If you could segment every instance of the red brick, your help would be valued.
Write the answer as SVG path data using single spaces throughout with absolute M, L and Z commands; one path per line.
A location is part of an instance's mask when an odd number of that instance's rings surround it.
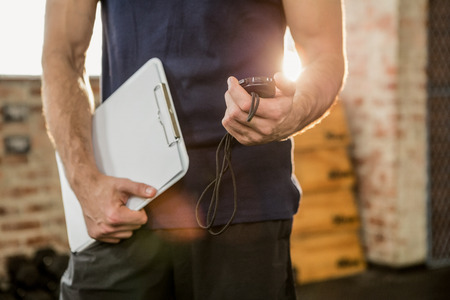
M 31 179 L 44 178 L 50 177 L 54 174 L 53 173 L 51 170 L 47 169 L 41 169 L 37 170 L 30 170 L 23 174 L 23 178 L 27 179 Z
M 0 249 L 11 248 L 15 248 L 20 246 L 20 241 L 18 239 L 12 240 L 1 240 L 0 238 Z
M 40 119 L 44 120 L 43 116 L 41 115 L 42 111 L 42 105 L 39 103 L 40 104 L 30 105 L 29 109 L 30 107 L 30 112 L 39 114 L 40 118 Z
M 35 187 L 16 187 L 11 189 L 6 189 L 5 194 L 8 197 L 16 198 L 20 198 L 33 195 L 39 192 L 39 188 Z
M 13 165 L 27 164 L 29 160 L 27 155 L 12 154 L 8 154 L 3 157 L 3 161 L 2 164 L 6 166 L 6 165 L 15 166 Z
M 37 236 L 29 238 L 25 242 L 27 246 L 41 246 L 48 245 L 51 243 L 52 239 L 50 236 Z
M 23 230 L 40 228 L 41 227 L 41 223 L 38 221 L 24 221 L 20 222 L 13 222 L 5 224 L 2 225 L 2 230 L 5 231 L 16 231 Z
M 54 222 L 58 225 L 64 226 L 64 227 L 66 226 L 66 222 L 65 217 L 63 214 L 62 216 L 54 219 Z
M 40 98 L 41 94 L 41 87 L 40 85 L 38 86 L 33 86 L 31 87 L 29 93 L 30 91 L 30 95 L 35 96 L 39 96 Z
M 0 99 L 8 99 L 15 98 L 13 99 L 23 98 L 24 94 L 23 90 L 16 88 L 13 86 L 2 84 L 0 84 Z
M 0 206 L 0 216 L 2 216 L 16 214 L 18 213 L 18 209 L 17 208 L 13 208 L 4 206 Z
M 51 203 L 47 203 L 43 204 L 35 203 L 37 204 L 32 204 L 28 206 L 25 208 L 25 212 L 39 212 L 47 210 L 52 207 L 52 205 Z M 1 214 L 1 209 L 0 211 L 0 216 Z

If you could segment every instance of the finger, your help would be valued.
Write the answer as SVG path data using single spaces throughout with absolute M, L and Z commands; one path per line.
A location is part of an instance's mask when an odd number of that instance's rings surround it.
M 253 133 L 259 133 L 259 127 L 264 127 L 266 117 L 262 116 L 259 110 L 265 110 L 260 108 L 259 107 L 250 123 L 248 120 L 248 112 L 243 111 L 238 107 L 234 103 L 233 98 L 232 100 L 230 95 L 226 95 L 227 110 L 226 111 L 223 119 L 222 124 L 229 133 L 236 137 L 239 135 L 249 135 Z
M 227 81 L 228 87 L 227 93 L 229 97 L 230 97 L 240 110 L 246 113 L 250 110 L 251 101 L 251 97 L 249 93 L 241 86 L 236 78 L 232 76 L 230 76 Z
M 103 242 L 105 243 L 116 244 L 120 242 L 121 240 L 117 238 L 98 238 L 97 241 Z
M 122 231 L 132 231 L 140 228 L 147 220 L 147 216 L 144 210 L 136 211 L 131 210 L 125 206 L 121 206 L 120 208 L 108 211 L 105 215 L 105 219 L 99 223 L 94 222 L 90 219 L 86 219 L 86 223 L 88 226 L 88 232 L 92 237 L 96 238 L 104 236 L 108 236 L 117 232 Z M 130 213 L 137 213 L 138 217 L 132 215 L 133 221 L 131 224 L 127 219 L 131 218 L 127 215 Z M 134 220 L 137 219 L 138 221 Z
M 133 195 L 144 198 L 151 198 L 155 196 L 156 194 L 156 189 L 151 186 L 145 184 L 132 181 L 128 179 L 119 179 L 118 186 L 119 190 L 128 194 Z
M 115 232 L 124 231 L 133 231 L 139 229 L 143 225 L 146 223 L 142 224 L 122 224 L 114 223 L 116 224 L 111 224 L 107 225 L 108 227 L 108 229 L 106 229 L 109 235 L 110 234 Z
M 137 211 L 129 208 L 123 203 L 127 200 L 123 200 L 111 206 L 108 206 L 104 211 L 104 216 L 98 221 L 94 223 L 94 228 L 100 226 L 104 226 L 101 230 L 100 228 L 102 234 L 106 233 L 110 233 L 110 231 L 124 230 L 133 230 L 138 228 L 147 222 L 147 216 L 146 211 L 142 209 Z M 122 195 L 121 197 L 126 199 L 127 195 Z M 109 229 L 114 228 L 113 230 Z
M 246 110 L 246 107 L 242 107 L 237 104 L 237 100 L 232 97 L 230 93 L 227 92 L 225 95 L 225 100 L 227 108 L 225 112 L 224 119 L 225 124 L 228 126 L 235 126 L 239 124 L 239 125 L 246 126 L 250 126 L 246 120 L 247 120 L 248 114 L 248 110 Z M 249 101 L 251 102 L 251 96 Z
M 245 89 L 240 86 L 236 78 L 232 77 L 228 77 L 228 89 L 225 97 L 227 108 L 225 123 L 231 125 L 231 120 L 235 120 L 242 125 L 251 128 L 258 128 L 256 119 L 273 119 L 273 114 L 277 114 L 278 110 L 279 101 L 276 100 L 279 98 L 260 98 L 259 105 L 251 122 L 248 121 L 249 112 L 252 105 L 252 96 L 245 91 Z M 280 83 L 283 88 L 291 89 L 293 87 L 295 91 L 295 86 L 290 86 L 294 83 L 285 81 L 289 79 L 282 78 L 283 82 Z M 280 72 L 278 76 L 282 76 Z M 230 120 L 226 119 L 230 117 Z
M 224 126 L 229 133 L 240 143 L 244 145 L 252 145 L 257 143 L 260 138 L 260 135 L 257 130 L 246 125 L 243 125 L 237 122 L 235 122 L 229 126 L 226 126 L 223 121 Z
M 147 216 L 144 210 L 140 210 L 138 211 L 129 209 L 125 204 L 126 204 L 130 195 L 136 196 L 144 198 L 151 198 L 155 196 L 157 192 L 156 189 L 148 185 L 142 183 L 138 183 L 127 179 L 119 179 L 118 190 L 122 193 L 124 193 L 123 206 L 120 206 L 118 211 L 119 215 L 119 220 L 118 225 L 125 223 L 135 225 L 144 225 L 147 221 Z
M 282 72 L 277 72 L 274 76 L 277 88 L 286 96 L 290 96 L 294 95 L 295 91 L 295 82 L 287 78 Z
M 111 226 L 112 225 L 118 229 L 130 229 L 134 230 L 137 225 L 139 227 L 138 228 L 142 225 L 146 224 L 148 219 L 146 212 L 142 209 L 137 211 L 129 209 L 127 206 L 123 205 L 124 206 L 119 207 L 117 211 L 118 217 L 119 215 L 118 222 L 111 223 Z
M 108 235 L 102 236 L 96 240 L 103 242 L 110 243 L 117 243 L 124 239 L 126 239 L 130 238 L 133 234 L 134 232 L 129 230 L 127 231 L 119 231 L 112 233 Z
M 134 231 L 128 230 L 124 230 L 122 231 L 117 231 L 113 233 L 106 235 L 102 236 L 102 239 L 127 239 L 131 237 L 133 235 Z

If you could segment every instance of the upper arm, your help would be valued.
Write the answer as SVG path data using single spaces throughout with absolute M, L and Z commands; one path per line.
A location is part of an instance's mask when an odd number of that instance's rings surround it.
M 83 72 L 85 59 L 85 54 L 88 48 L 92 34 L 97 4 L 98 0 L 47 0 L 46 6 L 45 23 L 43 52 L 42 59 L 45 71 L 46 64 L 53 59 L 61 59 L 70 64 L 73 69 L 78 72 Z
M 324 54 L 340 57 L 344 56 L 343 43 L 343 26 L 342 5 L 341 0 L 283 0 L 284 9 L 288 25 L 300 56 L 303 66 Z

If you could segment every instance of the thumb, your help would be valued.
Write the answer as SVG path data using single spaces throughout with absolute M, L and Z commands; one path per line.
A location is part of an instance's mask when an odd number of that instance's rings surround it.
M 121 220 L 123 223 L 135 225 L 142 225 L 146 223 L 148 219 L 147 215 L 144 209 L 136 210 L 129 209 L 127 206 L 120 206 L 118 209 L 119 215 L 121 216 Z
M 289 79 L 281 72 L 277 72 L 274 76 L 277 88 L 285 95 L 288 96 L 292 96 L 295 92 L 296 87 L 295 86 L 295 82 Z
M 156 194 L 156 189 L 151 186 L 147 185 L 147 184 L 135 182 L 128 179 L 124 179 L 121 183 L 120 187 L 119 188 L 121 191 L 131 195 L 134 195 L 140 197 L 147 198 L 151 198 L 155 196 Z

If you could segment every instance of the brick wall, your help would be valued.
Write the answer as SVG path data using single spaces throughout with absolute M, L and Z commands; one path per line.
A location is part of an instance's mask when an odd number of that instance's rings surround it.
M 346 0 L 347 47 L 349 63 L 349 75 L 342 97 L 346 107 L 354 143 L 352 154 L 355 161 L 358 178 L 358 199 L 361 210 L 363 225 L 363 234 L 367 257 L 370 261 L 395 266 L 403 266 L 423 262 L 426 255 L 426 130 L 425 122 L 426 84 L 426 60 L 427 56 L 426 35 L 426 26 L 427 0 L 410 1 L 406 0 Z
M 37 249 L 46 246 L 51 246 L 60 251 L 64 252 L 68 251 L 68 245 L 59 185 L 59 180 L 54 158 L 52 146 L 47 136 L 42 111 L 40 87 L 41 83 L 39 77 L 20 77 L 10 78 L 0 77 L 0 207 L 0 276 L 4 275 L 4 266 L 5 258 L 11 255 L 20 253 L 31 254 Z M 93 87 L 98 93 L 98 80 L 93 80 Z
M 426 0 L 346 0 L 346 19 L 349 66 L 349 77 L 341 98 L 345 106 L 353 139 L 352 155 L 356 165 L 357 181 L 357 199 L 360 204 L 366 253 L 369 260 L 390 265 L 405 265 L 422 261 L 425 257 L 425 206 L 426 196 L 424 103 L 425 99 L 426 17 Z M 28 254 L 40 247 L 50 245 L 61 251 L 68 251 L 67 241 L 57 172 L 52 147 L 47 137 L 41 111 L 40 78 L 0 78 L 0 277 L 4 271 L 4 258 L 12 254 L 23 253 Z M 92 86 L 98 96 L 98 80 L 92 80 Z

